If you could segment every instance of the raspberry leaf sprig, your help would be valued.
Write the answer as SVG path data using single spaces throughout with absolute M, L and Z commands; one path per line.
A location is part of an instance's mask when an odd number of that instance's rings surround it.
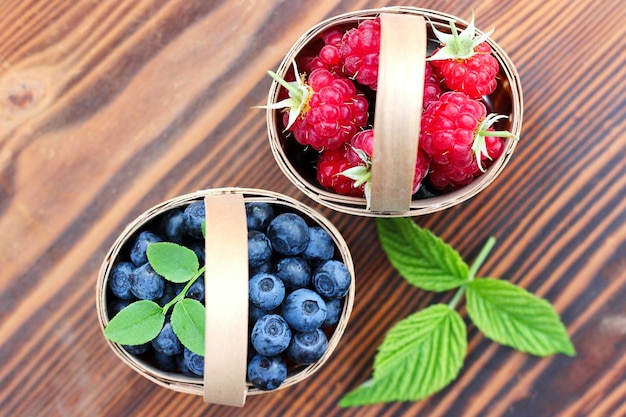
M 431 21 L 432 30 L 436 37 L 443 46 L 436 51 L 433 55 L 427 58 L 427 61 L 444 60 L 448 59 L 459 60 L 469 59 L 476 54 L 475 48 L 490 37 L 496 29 L 494 28 L 480 36 L 476 36 L 476 28 L 474 22 L 474 15 L 472 12 L 472 18 L 467 27 L 459 33 L 453 20 L 449 22 L 451 32 L 450 34 L 439 31 Z
M 297 119 L 298 117 L 306 112 L 306 107 L 313 91 L 305 82 L 304 77 L 299 73 L 295 59 L 293 65 L 296 81 L 288 82 L 283 79 L 274 72 L 270 70 L 267 72 L 270 77 L 284 87 L 288 91 L 289 97 L 276 103 L 266 106 L 259 106 L 259 108 L 280 109 L 289 109 L 289 120 L 285 130 L 289 129 Z
M 494 137 L 509 138 L 517 140 L 519 137 L 508 131 L 494 131 L 491 127 L 499 120 L 507 118 L 507 116 L 495 114 L 492 113 L 487 116 L 479 123 L 472 146 L 472 150 L 481 173 L 486 171 L 482 164 L 483 157 L 490 159 L 492 159 L 488 151 L 486 141 L 486 137 Z
M 558 353 L 575 356 L 575 349 L 559 316 L 549 302 L 530 293 L 515 284 L 497 279 L 477 276 L 480 268 L 495 244 L 495 238 L 490 237 L 472 265 L 467 265 L 456 250 L 426 229 L 421 228 L 409 218 L 380 218 L 376 220 L 380 243 L 390 262 L 409 283 L 419 288 L 439 292 L 456 289 L 456 293 L 448 304 L 441 303 L 430 306 L 398 322 L 386 335 L 375 357 L 372 378 L 343 397 L 338 405 L 348 407 L 397 401 L 416 401 L 427 397 L 443 389 L 457 377 L 463 365 L 467 347 L 466 327 L 462 316 L 455 309 L 464 294 L 467 298 L 466 308 L 471 321 L 490 339 L 523 352 L 543 357 Z
M 171 282 L 185 285 L 180 293 L 162 307 L 152 300 L 139 300 L 130 304 L 113 317 L 104 330 L 104 334 L 109 340 L 124 345 L 140 345 L 151 341 L 160 333 L 163 328 L 168 310 L 172 308 L 170 320 L 172 329 L 182 344 L 191 351 L 204 357 L 205 308 L 199 301 L 184 297 L 192 284 L 204 273 L 205 267 L 200 267 L 197 255 L 190 249 L 175 243 L 167 242 L 150 243 L 146 251 L 148 261 L 156 273 Z

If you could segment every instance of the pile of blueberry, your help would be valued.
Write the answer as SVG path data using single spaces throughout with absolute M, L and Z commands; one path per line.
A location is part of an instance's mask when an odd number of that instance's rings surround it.
M 341 260 L 335 244 L 328 232 L 285 206 L 251 201 L 246 206 L 248 233 L 249 285 L 249 329 L 250 333 L 247 375 L 249 383 L 261 390 L 277 389 L 290 372 L 319 360 L 326 350 L 329 337 L 338 323 L 351 282 L 351 273 Z M 150 243 L 165 241 L 175 242 L 191 249 L 197 254 L 200 264 L 204 264 L 204 243 L 202 233 L 202 223 L 205 217 L 204 202 L 198 201 L 179 208 L 171 209 L 147 223 L 128 241 L 111 270 L 108 283 L 108 310 L 110 318 L 132 302 L 142 299 L 150 299 L 163 306 L 182 291 L 184 284 L 176 284 L 165 280 L 154 272 L 147 260 L 146 249 Z M 166 317 L 165 324 L 160 334 L 150 342 L 139 346 L 123 346 L 126 350 L 162 370 L 198 377 L 203 376 L 204 358 L 190 351 L 181 344 Z M 189 289 L 185 296 L 204 303 L 204 277 L 200 277 Z

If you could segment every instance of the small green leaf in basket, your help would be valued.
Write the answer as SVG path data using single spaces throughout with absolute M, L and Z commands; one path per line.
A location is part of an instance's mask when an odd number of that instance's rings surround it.
M 205 307 L 199 302 L 195 300 L 187 298 L 183 298 L 178 302 L 174 306 L 170 320 L 173 330 L 183 345 L 193 352 L 204 357 L 205 318 Z
M 387 334 L 375 358 L 373 378 L 342 398 L 339 405 L 345 407 L 396 401 L 414 401 L 427 397 L 443 388 L 456 378 L 463 364 L 467 345 L 465 324 L 459 314 L 448 306 L 443 304 L 436 304 L 410 316 L 396 324 Z
M 176 283 L 183 283 L 188 281 L 194 277 L 197 273 L 199 268 L 199 263 L 197 255 L 190 249 L 180 245 L 170 242 L 160 242 L 150 244 L 146 251 L 149 263 L 155 271 L 169 281 Z
M 378 234 L 382 247 L 391 263 L 408 282 L 424 290 L 440 292 L 456 288 L 467 282 L 469 269 L 457 251 L 427 229 L 422 229 L 409 218 L 377 218 L 377 224 Z
M 145 300 L 140 300 L 130 304 L 113 317 L 106 327 L 104 333 L 107 338 L 112 341 L 120 344 L 129 345 L 137 345 L 149 342 L 157 336 L 163 327 L 165 319 L 162 308 L 153 301 Z
M 467 310 L 470 317 L 479 329 L 488 337 L 501 344 L 513 347 L 518 350 L 540 356 L 546 356 L 556 353 L 563 353 L 570 356 L 575 356 L 575 348 L 570 340 L 565 327 L 550 303 L 509 282 L 492 279 L 480 278 L 472 281 L 467 288 Z

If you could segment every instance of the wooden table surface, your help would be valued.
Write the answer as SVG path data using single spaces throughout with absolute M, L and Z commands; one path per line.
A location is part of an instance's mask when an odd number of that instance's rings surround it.
M 258 0 L 200 1 L 134 0 L 74 1 L 1 0 L 0 11 L 0 415 L 10 417 L 165 415 L 387 416 L 396 415 L 453 416 L 626 416 L 626 117 L 626 7 L 621 0 L 433 1 L 301 1 Z M 493 343 L 468 322 L 468 353 L 457 381 L 424 401 L 342 409 L 337 406 L 338 399 L 370 377 L 374 355 L 387 330 L 404 317 L 436 302 L 449 300 L 453 293 L 432 294 L 408 285 L 389 264 L 378 243 L 374 220 L 331 211 L 311 200 L 290 183 L 277 166 L 268 145 L 264 111 L 250 108 L 264 103 L 271 82 L 265 71 L 276 68 L 293 43 L 311 26 L 336 14 L 389 5 L 406 5 L 435 9 L 468 19 L 474 9 L 478 28 L 497 27 L 493 39 L 509 54 L 520 74 L 524 96 L 524 120 L 521 138 L 511 161 L 494 183 L 476 197 L 447 211 L 414 218 L 420 225 L 441 236 L 471 261 L 490 234 L 498 238 L 496 247 L 482 269 L 483 274 L 505 278 L 554 303 L 577 350 L 577 356 L 533 357 Z M 345 236 L 356 264 L 356 301 L 348 328 L 330 361 L 307 381 L 268 395 L 250 397 L 243 409 L 206 404 L 198 397 L 163 389 L 134 372 L 111 352 L 99 328 L 95 305 L 95 281 L 105 254 L 125 225 L 147 209 L 164 200 L 201 189 L 227 186 L 253 187 L 277 191 L 307 203 L 329 218 Z

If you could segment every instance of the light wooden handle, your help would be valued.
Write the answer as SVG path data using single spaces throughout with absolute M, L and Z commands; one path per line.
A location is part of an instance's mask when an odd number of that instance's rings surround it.
M 380 15 L 381 25 L 381 42 L 374 126 L 374 144 L 371 176 L 371 210 L 383 212 L 406 212 L 410 209 L 419 136 L 423 97 L 425 64 L 427 39 L 426 34 L 426 24 L 423 17 L 409 14 L 384 13 Z
M 206 309 L 205 336 L 204 402 L 242 407 L 247 396 L 246 375 L 248 336 L 248 262 L 246 214 L 243 194 L 237 193 L 218 194 L 205 196 L 206 220 L 205 303 Z

